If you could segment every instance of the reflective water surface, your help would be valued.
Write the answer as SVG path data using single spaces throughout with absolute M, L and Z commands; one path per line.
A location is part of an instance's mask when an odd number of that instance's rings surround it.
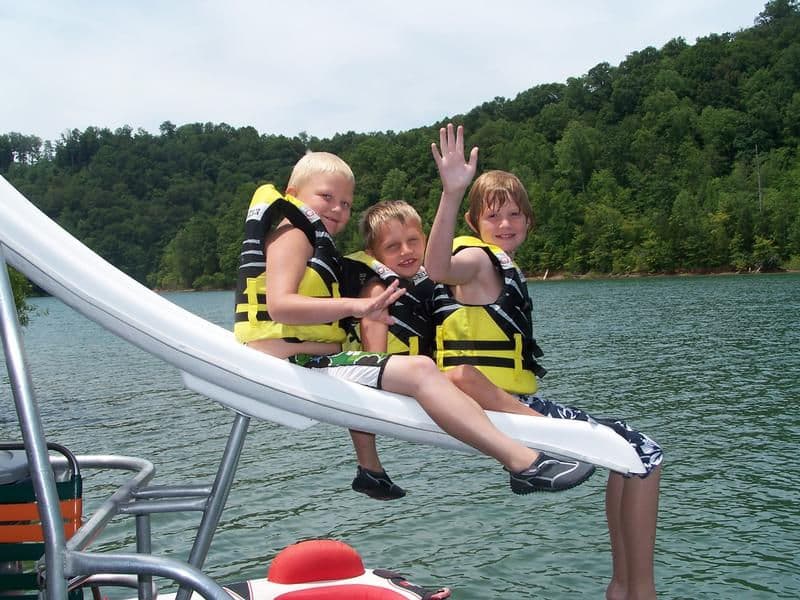
M 800 275 L 769 275 L 532 282 L 536 335 L 546 354 L 545 395 L 605 415 L 621 416 L 659 441 L 666 449 L 656 553 L 657 583 L 661 598 L 799 598 L 800 511 L 797 492 L 800 421 L 795 410 L 800 397 Z M 403 501 L 378 503 L 349 490 L 355 466 L 347 432 L 324 424 L 299 433 L 263 422 L 253 422 L 223 521 L 211 548 L 206 570 L 224 582 L 263 575 L 272 557 L 284 546 L 309 537 L 334 537 L 357 547 L 367 566 L 395 568 L 420 584 L 450 585 L 456 598 L 601 598 L 611 570 L 603 508 L 604 472 L 568 493 L 517 497 L 510 493 L 504 473 L 491 459 L 382 438 L 379 442 L 382 457 L 394 479 L 411 492 Z M 80 453 L 113 453 L 147 457 L 157 465 L 156 482 L 210 482 L 232 422 L 230 412 L 182 388 L 177 371 L 100 329 L 53 298 L 32 300 L 39 310 L 23 337 L 48 437 Z M 198 514 L 154 516 L 154 551 L 184 559 Z M 233 294 L 229 292 L 168 294 L 168 299 L 225 327 L 232 325 Z M 0 438 L 20 438 L 4 366 L 0 372 Z M 113 522 L 99 542 L 99 548 L 133 550 L 133 523 L 121 517 Z M 95 474 L 84 483 L 89 510 L 113 489 L 113 477 Z

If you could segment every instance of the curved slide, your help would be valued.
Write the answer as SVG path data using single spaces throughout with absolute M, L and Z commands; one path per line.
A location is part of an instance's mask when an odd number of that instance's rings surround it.
M 186 386 L 241 414 L 299 429 L 307 428 L 319 421 L 405 440 L 465 451 L 476 451 L 442 431 L 411 397 L 375 390 L 320 374 L 258 352 L 236 342 L 232 333 L 187 311 L 146 288 L 101 258 L 41 212 L 0 176 L 0 248 L 6 261 L 43 289 L 108 330 L 179 369 Z M 623 473 L 643 473 L 643 468 L 634 450 L 608 427 L 579 422 L 488 412 L 496 426 L 529 447 L 579 459 Z

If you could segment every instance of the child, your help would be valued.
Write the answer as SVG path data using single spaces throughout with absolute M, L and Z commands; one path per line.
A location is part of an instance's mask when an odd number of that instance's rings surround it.
M 491 171 L 478 178 L 470 191 L 467 224 L 480 238 L 464 237 L 453 240 L 461 199 L 475 172 L 477 148 L 472 149 L 468 163 L 464 161 L 463 128 L 450 125 L 440 130 L 440 150 L 432 143 L 432 152 L 444 185 L 440 203 L 431 231 L 425 262 L 429 275 L 442 284 L 437 288 L 435 309 L 437 332 L 436 360 L 443 369 L 458 364 L 475 364 L 493 382 L 516 394 L 536 411 L 550 417 L 590 421 L 592 417 L 580 410 L 550 402 L 534 395 L 536 388 L 534 353 L 536 347 L 531 334 L 530 303 L 524 279 L 514 275 L 513 254 L 525 240 L 528 231 L 533 225 L 532 210 L 522 183 L 510 173 Z M 639 454 L 646 471 L 641 478 L 610 473 L 606 491 L 606 511 L 612 548 L 613 574 L 607 589 L 607 598 L 655 598 L 653 558 L 659 491 L 661 448 L 646 436 L 631 429 L 622 421 L 597 419 L 625 437 Z M 476 330 L 480 336 L 471 350 L 464 350 L 463 341 L 475 341 Z M 498 343 L 505 334 L 507 341 L 516 343 L 503 350 Z M 522 371 L 510 366 L 496 366 L 521 362 L 525 367 Z
M 497 460 L 510 472 L 512 489 L 518 493 L 520 484 L 535 489 L 567 489 L 581 483 L 570 470 L 562 469 L 553 477 L 551 468 L 533 465 L 539 454 L 508 437 L 494 426 L 477 403 L 453 385 L 428 357 L 340 351 L 346 334 L 339 321 L 348 317 L 369 317 L 392 324 L 385 310 L 404 293 L 395 281 L 376 297 L 349 298 L 340 296 L 341 259 L 330 236 L 342 232 L 349 219 L 355 180 L 348 165 L 334 154 L 315 152 L 306 155 L 296 164 L 290 177 L 285 199 L 271 186 L 263 186 L 256 191 L 248 212 L 238 283 L 235 332 L 238 339 L 255 349 L 340 378 L 413 397 L 444 431 Z M 283 217 L 274 231 L 269 230 L 279 215 Z
M 422 266 L 425 247 L 425 237 L 420 216 L 412 206 L 402 200 L 385 200 L 370 207 L 363 213 L 360 223 L 360 232 L 365 243 L 366 252 L 357 252 L 345 257 L 344 271 L 352 294 L 377 297 L 394 281 L 398 280 L 406 293 L 387 309 L 393 323 L 389 326 L 384 319 L 363 318 L 351 327 L 349 347 L 358 348 L 370 352 L 410 355 L 431 355 L 433 350 L 433 325 L 431 308 L 433 297 L 434 285 Z M 357 476 L 352 485 L 353 489 L 380 499 L 390 499 L 406 493 L 392 482 L 381 466 L 377 454 L 374 435 L 362 432 L 351 432 L 358 461 Z M 446 375 L 485 409 L 522 414 L 541 416 L 509 394 L 495 386 L 478 371 L 473 372 L 449 371 Z M 581 464 L 580 469 L 591 474 L 593 466 Z M 457 381 L 449 374 L 457 372 L 460 376 Z M 368 470 L 367 464 L 375 465 Z
M 360 220 L 360 229 L 369 254 L 362 251 L 345 256 L 343 268 L 349 295 L 378 296 L 395 280 L 399 280 L 406 293 L 388 308 L 393 321 L 391 326 L 382 321 L 365 318 L 349 322 L 347 349 L 406 355 L 429 354 L 432 328 L 429 306 L 432 297 L 433 283 L 421 269 L 424 240 L 420 221 L 418 229 L 403 239 L 404 249 L 411 249 L 411 256 L 407 256 L 407 250 L 400 250 L 396 237 L 411 220 L 419 217 L 411 206 L 401 201 L 383 201 L 367 209 Z M 404 496 L 406 492 L 391 481 L 382 466 L 378 457 L 374 434 L 350 431 L 358 463 L 356 476 L 351 485 L 352 489 L 381 500 L 392 499 Z M 384 247 L 393 253 L 397 250 L 403 255 L 400 261 L 392 262 L 393 270 L 374 258 L 384 256 L 373 251 L 371 229 L 364 224 L 376 218 L 392 226 L 392 232 Z
M 354 336 L 361 348 L 368 351 L 387 352 L 391 354 L 419 354 L 432 355 L 434 348 L 434 331 L 432 310 L 434 283 L 428 276 L 423 266 L 426 239 L 419 214 L 412 206 L 402 200 L 385 200 L 371 206 L 364 212 L 360 221 L 360 231 L 367 252 L 357 252 L 345 257 L 345 272 L 358 282 L 349 285 L 365 296 L 378 296 L 391 282 L 399 279 L 407 294 L 389 307 L 388 311 L 395 323 L 388 325 L 382 320 L 361 319 Z M 507 392 L 497 387 L 478 370 L 456 367 L 445 374 L 485 409 L 534 416 L 541 416 Z

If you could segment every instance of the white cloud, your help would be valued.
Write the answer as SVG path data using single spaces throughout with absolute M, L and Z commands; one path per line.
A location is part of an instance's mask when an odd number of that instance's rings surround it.
M 678 35 L 693 43 L 697 37 L 749 27 L 763 7 L 763 1 L 679 0 L 667 3 L 640 0 L 566 1 L 556 5 L 522 0 L 358 1 L 297 0 L 292 3 L 252 1 L 204 2 L 143 0 L 128 2 L 34 0 L 0 9 L 0 34 L 7 52 L 0 95 L 0 133 L 15 131 L 56 140 L 64 130 L 128 125 L 157 133 L 160 123 L 225 122 L 233 126 L 252 125 L 262 133 L 294 135 L 301 131 L 324 138 L 342 131 L 406 130 L 466 111 L 497 96 L 512 98 L 532 86 L 582 75 L 599 62 L 619 63 L 630 53 L 650 45 L 657 48 Z

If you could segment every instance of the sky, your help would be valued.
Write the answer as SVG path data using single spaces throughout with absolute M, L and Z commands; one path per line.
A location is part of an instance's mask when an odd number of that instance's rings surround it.
M 0 36 L 5 55 L 0 72 L 0 133 L 17 132 L 55 141 L 72 129 L 129 127 L 158 134 L 161 123 L 226 123 L 232 127 L 254 126 L 260 133 L 293 136 L 303 132 L 323 139 L 342 132 L 404 131 L 458 115 L 499 96 L 511 99 L 531 87 L 583 75 L 600 62 L 617 65 L 633 52 L 651 46 L 658 48 L 677 36 L 692 45 L 698 37 L 750 28 L 767 0 L 563 0 L 554 3 L 541 0 L 229 0 L 223 1 L 151 0 L 0 0 Z

